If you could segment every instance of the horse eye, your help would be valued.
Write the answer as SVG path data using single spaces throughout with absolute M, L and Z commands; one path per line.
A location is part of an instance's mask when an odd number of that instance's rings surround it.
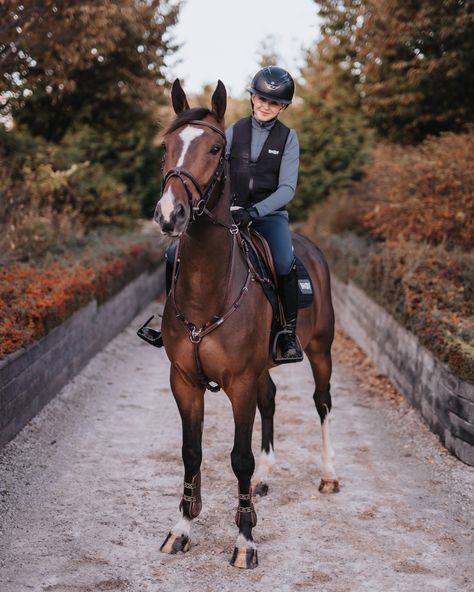
M 213 154 L 217 154 L 220 150 L 220 146 L 216 144 L 212 146 L 209 152 Z

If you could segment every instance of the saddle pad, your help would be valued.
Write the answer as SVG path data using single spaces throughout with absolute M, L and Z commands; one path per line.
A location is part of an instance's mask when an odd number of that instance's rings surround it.
M 298 283 L 298 309 L 304 308 L 311 305 L 313 301 L 313 295 L 314 291 L 311 279 L 304 265 L 300 259 L 296 257 L 296 263 Z
M 272 255 L 264 238 L 252 229 L 251 233 L 242 235 L 244 240 L 251 241 L 256 249 L 249 249 L 249 253 L 253 266 L 262 277 L 267 278 L 275 285 L 277 280 L 272 272 L 274 270 L 273 261 L 269 262 L 267 258 Z M 298 309 L 302 309 L 311 305 L 313 301 L 313 287 L 311 279 L 304 265 L 300 259 L 295 257 L 298 282 Z M 264 292 L 272 306 L 275 318 L 279 318 L 277 294 L 270 284 L 265 282 L 260 283 Z

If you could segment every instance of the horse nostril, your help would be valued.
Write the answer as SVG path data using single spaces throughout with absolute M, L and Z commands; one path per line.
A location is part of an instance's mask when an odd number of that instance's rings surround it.
M 181 204 L 179 204 L 176 208 L 175 212 L 177 218 L 184 218 L 185 216 L 185 209 L 183 205 Z

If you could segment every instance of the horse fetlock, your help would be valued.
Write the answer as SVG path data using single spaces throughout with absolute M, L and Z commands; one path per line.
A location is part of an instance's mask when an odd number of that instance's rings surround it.
M 244 525 L 248 526 L 250 528 L 254 528 L 257 524 L 257 514 L 252 503 L 250 507 L 239 507 L 236 512 L 235 519 L 236 526 L 243 529 Z
M 193 479 L 189 482 L 184 481 L 183 495 L 178 508 L 183 512 L 183 516 L 189 519 L 193 519 L 199 516 L 202 509 L 201 488 L 201 474 L 200 471 L 192 478 Z

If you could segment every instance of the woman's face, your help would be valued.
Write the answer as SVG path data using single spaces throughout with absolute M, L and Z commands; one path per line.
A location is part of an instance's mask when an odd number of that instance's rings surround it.
M 251 98 L 254 110 L 254 114 L 257 119 L 262 122 L 267 122 L 274 118 L 284 109 L 284 105 L 275 101 L 272 101 L 252 93 Z

